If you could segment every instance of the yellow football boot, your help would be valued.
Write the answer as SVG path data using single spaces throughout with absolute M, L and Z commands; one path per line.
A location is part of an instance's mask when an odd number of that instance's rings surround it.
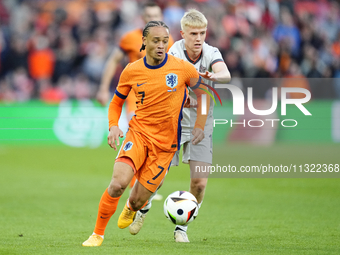
M 101 236 L 97 235 L 91 235 L 86 241 L 82 243 L 82 246 L 91 247 L 100 246 L 102 244 L 103 240 L 103 238 Z
M 135 218 L 136 211 L 132 211 L 129 207 L 128 209 L 126 203 L 122 212 L 119 217 L 118 222 L 118 227 L 122 229 L 128 227 L 134 220 L 134 216 Z

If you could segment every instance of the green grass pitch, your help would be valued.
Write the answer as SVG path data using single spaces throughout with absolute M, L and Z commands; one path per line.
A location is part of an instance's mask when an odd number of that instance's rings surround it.
M 167 220 L 163 213 L 163 201 L 155 201 L 146 219 L 144 227 L 138 235 L 132 237 L 127 229 L 122 230 L 117 228 L 117 220 L 129 193 L 124 194 L 118 206 L 116 214 L 112 217 L 107 228 L 104 242 L 101 247 L 82 247 L 81 243 L 93 232 L 100 197 L 109 183 L 116 153 L 107 147 L 101 147 L 97 149 L 78 149 L 58 146 L 54 147 L 2 146 L 0 150 L 0 230 L 0 254 L 195 254 L 340 254 L 340 179 L 290 179 L 286 178 L 230 179 L 209 179 L 205 200 L 196 220 L 189 225 L 188 235 L 191 243 L 182 244 L 173 242 L 174 225 Z M 275 157 L 284 150 L 288 155 L 277 157 L 277 164 L 290 164 L 295 157 L 318 158 L 339 163 L 339 146 L 293 145 L 288 149 L 280 144 L 266 149 L 267 157 Z M 189 172 L 186 164 L 171 169 L 160 192 L 164 197 L 176 190 L 188 190 L 189 180 Z M 244 159 L 239 154 L 246 155 L 248 162 L 260 162 L 261 149 L 241 146 L 229 146 L 221 153 L 215 153 L 216 157 L 230 157 L 235 161 Z M 315 156 L 310 153 L 311 148 L 319 152 Z

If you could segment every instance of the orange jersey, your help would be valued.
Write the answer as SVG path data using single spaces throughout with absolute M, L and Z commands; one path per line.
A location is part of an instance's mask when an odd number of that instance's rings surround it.
M 129 123 L 129 128 L 144 135 L 148 139 L 159 148 L 165 151 L 176 151 L 180 146 L 181 128 L 182 110 L 188 95 L 186 86 L 190 86 L 196 88 L 200 87 L 200 78 L 194 66 L 190 63 L 170 55 L 166 54 L 163 62 L 156 66 L 151 66 L 146 63 L 146 57 L 126 66 L 122 73 L 114 96 L 110 104 L 109 111 L 109 127 L 117 126 L 121 111 L 121 106 L 132 88 L 137 100 L 137 109 L 134 116 Z M 198 120 L 195 127 L 199 127 L 203 130 L 207 116 L 198 114 Z M 198 112 L 201 112 L 201 95 L 206 93 L 199 89 L 194 89 L 198 103 Z M 206 96 L 208 102 L 210 97 Z
M 146 52 L 146 51 L 139 52 L 142 45 L 142 38 L 143 34 L 142 33 L 142 29 L 136 29 L 134 30 L 129 32 L 124 35 L 121 39 L 119 45 L 120 49 L 128 56 L 129 60 L 130 63 L 134 62 L 139 59 L 145 56 Z M 174 42 L 173 39 L 170 34 L 168 46 L 168 50 L 172 46 Z

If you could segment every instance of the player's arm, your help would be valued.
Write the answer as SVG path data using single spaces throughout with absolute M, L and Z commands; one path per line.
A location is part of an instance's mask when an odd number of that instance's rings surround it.
M 119 142 L 119 137 L 123 137 L 123 132 L 119 129 L 118 122 L 121 115 L 123 105 L 125 100 L 131 89 L 131 86 L 128 81 L 128 73 L 125 68 L 122 73 L 120 79 L 120 80 L 114 95 L 109 106 L 108 114 L 109 124 L 109 128 L 108 143 L 110 147 L 115 149 L 116 151 L 116 141 L 118 146 L 120 145 Z
M 217 48 L 213 48 L 212 58 L 213 60 L 210 65 L 213 72 L 214 73 L 207 71 L 204 73 L 199 73 L 201 77 L 210 80 L 220 83 L 229 83 L 231 79 L 231 76 L 229 71 L 226 65 L 220 52 Z
M 124 104 L 125 99 L 120 98 L 122 97 L 117 96 L 117 89 L 109 106 L 108 116 L 109 120 L 109 134 L 107 138 L 108 139 L 108 143 L 111 148 L 117 149 L 116 144 L 117 141 L 117 146 L 119 146 L 119 137 L 123 137 L 123 132 L 119 129 L 118 124 L 119 119 L 121 114 L 123 104 Z
M 101 83 L 98 92 L 96 96 L 97 99 L 101 105 L 105 106 L 108 101 L 109 101 L 110 95 L 109 89 L 110 87 L 111 82 L 115 74 L 118 65 L 124 57 L 124 53 L 120 48 L 116 48 L 111 54 L 107 61 L 106 62 L 103 74 L 102 73 Z
M 218 62 L 212 65 L 212 67 L 213 73 L 208 71 L 207 71 L 204 73 L 199 73 L 201 77 L 202 77 L 209 80 L 218 82 L 219 83 L 229 83 L 231 79 L 231 76 L 229 71 L 225 63 L 223 62 Z
M 192 132 L 193 136 L 192 142 L 195 146 L 197 144 L 204 139 L 204 129 L 208 114 L 209 110 L 210 102 L 210 97 L 207 92 L 207 88 L 205 88 L 202 84 L 201 77 L 199 77 L 197 73 L 195 68 L 190 64 L 188 63 L 190 67 L 191 71 L 191 74 L 193 78 L 190 79 L 190 86 L 193 91 L 196 95 L 197 99 L 197 116 L 194 128 Z

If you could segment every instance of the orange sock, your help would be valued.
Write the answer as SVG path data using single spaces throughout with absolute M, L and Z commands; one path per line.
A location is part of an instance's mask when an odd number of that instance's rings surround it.
M 94 231 L 94 233 L 100 235 L 104 235 L 105 229 L 112 215 L 115 213 L 120 197 L 111 197 L 108 193 L 107 189 L 106 189 L 101 198 L 99 205 L 98 214 L 96 223 Z

